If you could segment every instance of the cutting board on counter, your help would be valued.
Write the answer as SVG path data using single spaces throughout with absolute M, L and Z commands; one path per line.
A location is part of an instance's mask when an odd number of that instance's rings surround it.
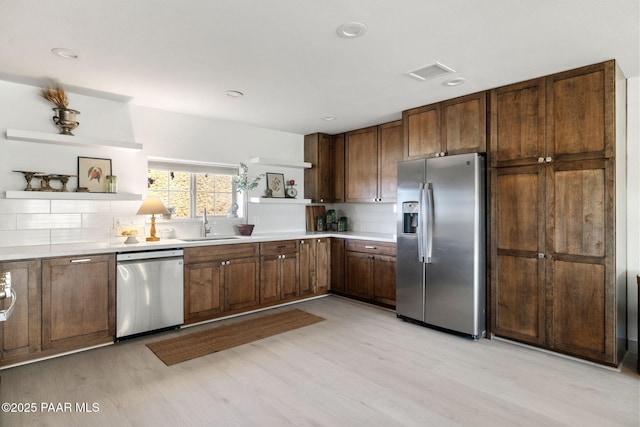
M 321 216 L 326 217 L 325 206 L 306 206 L 306 231 L 316 231 L 316 217 Z

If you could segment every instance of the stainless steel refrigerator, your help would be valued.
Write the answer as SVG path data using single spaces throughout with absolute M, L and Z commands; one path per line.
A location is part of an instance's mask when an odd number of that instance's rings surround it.
M 475 339 L 485 336 L 486 331 L 485 228 L 485 160 L 482 154 L 464 154 L 434 158 L 408 161 L 398 163 L 397 222 L 397 268 L 396 309 L 398 318 L 453 332 L 469 335 Z

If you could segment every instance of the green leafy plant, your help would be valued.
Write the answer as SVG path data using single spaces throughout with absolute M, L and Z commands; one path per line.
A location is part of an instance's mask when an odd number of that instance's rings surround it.
M 251 181 L 249 181 L 248 174 L 248 166 L 241 162 L 240 164 L 238 176 L 233 178 L 234 183 L 238 192 L 246 191 L 255 189 L 257 187 L 259 182 L 265 175 L 264 173 L 257 176 Z
M 256 188 L 261 178 L 265 176 L 264 173 L 257 176 L 252 180 L 249 180 L 248 173 L 248 166 L 244 163 L 241 162 L 239 168 L 239 172 L 238 176 L 233 178 L 234 183 L 237 191 L 243 193 L 245 224 L 248 224 L 248 217 L 249 219 L 248 210 L 248 190 L 252 190 Z

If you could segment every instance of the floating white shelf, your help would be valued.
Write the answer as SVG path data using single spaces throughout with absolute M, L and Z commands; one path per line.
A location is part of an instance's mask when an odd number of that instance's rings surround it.
M 282 198 L 274 198 L 254 197 L 250 197 L 249 200 L 250 203 L 263 204 L 310 204 L 312 199 Z
M 293 168 L 307 169 L 312 167 L 312 164 L 308 162 L 298 162 L 286 160 L 270 158 L 258 157 L 254 157 L 249 160 L 250 164 L 264 165 L 284 167 Z
M 81 147 L 102 147 L 125 150 L 142 150 L 143 146 L 139 143 L 124 141 L 106 140 L 91 138 L 41 132 L 12 129 L 6 129 L 6 135 L 7 139 L 11 140 L 63 145 Z
M 142 194 L 120 193 L 102 193 L 80 192 L 63 192 L 17 191 L 6 191 L 6 199 L 38 199 L 61 200 L 118 200 L 122 201 L 131 200 L 142 200 Z

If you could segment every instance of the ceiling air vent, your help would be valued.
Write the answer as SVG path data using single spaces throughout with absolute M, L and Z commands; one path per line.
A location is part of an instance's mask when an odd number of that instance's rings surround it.
M 436 62 L 436 63 L 407 73 L 407 75 L 420 81 L 424 81 L 432 78 L 450 73 L 454 73 L 456 71 L 451 68 L 443 64 Z

